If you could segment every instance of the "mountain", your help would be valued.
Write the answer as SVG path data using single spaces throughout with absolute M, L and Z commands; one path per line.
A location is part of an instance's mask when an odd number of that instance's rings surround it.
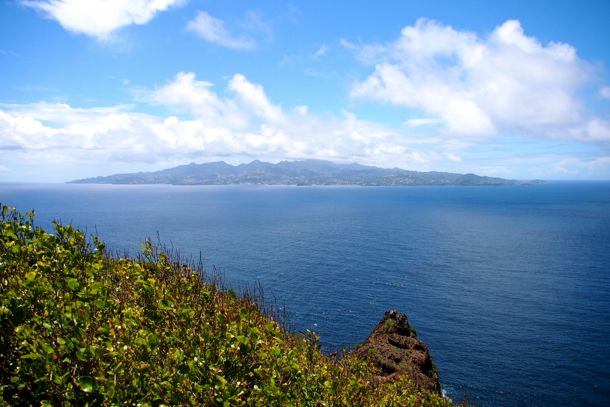
M 154 184 L 199 185 L 257 184 L 274 185 L 351 185 L 374 186 L 410 185 L 512 185 L 518 181 L 472 174 L 459 174 L 443 172 L 424 172 L 410 171 L 397 168 L 388 169 L 357 164 L 341 164 L 320 160 L 284 161 L 274 164 L 256 160 L 250 163 L 233 166 L 221 161 L 201 164 L 190 164 L 153 172 L 142 172 L 81 179 L 72 181 L 72 183 L 105 184 Z

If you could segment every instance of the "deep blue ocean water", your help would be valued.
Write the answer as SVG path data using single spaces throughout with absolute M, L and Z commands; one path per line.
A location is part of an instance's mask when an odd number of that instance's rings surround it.
M 388 308 L 405 311 L 420 337 L 427 343 L 440 372 L 443 389 L 456 403 L 465 400 L 478 406 L 541 406 L 610 405 L 610 183 L 597 182 L 581 183 L 560 182 L 531 186 L 487 187 L 321 187 L 34 185 L 0 184 L 0 201 L 24 211 L 36 208 L 38 224 L 47 227 L 54 218 L 98 233 L 113 251 L 135 253 L 145 237 L 160 235 L 161 240 L 179 249 L 182 255 L 197 258 L 201 252 L 208 268 L 216 266 L 224 276 L 226 285 L 239 289 L 260 281 L 267 298 L 285 306 L 293 330 L 313 329 L 320 335 L 322 347 L 328 352 L 363 341 Z

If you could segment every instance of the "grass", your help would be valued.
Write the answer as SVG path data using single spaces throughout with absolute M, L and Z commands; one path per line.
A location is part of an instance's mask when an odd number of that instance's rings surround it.
M 448 406 L 449 402 L 440 396 L 416 389 L 406 376 L 395 383 L 380 383 L 375 377 L 375 371 L 367 363 L 349 355 L 340 358 L 324 356 L 320 351 L 315 333 L 293 334 L 286 331 L 250 297 L 223 290 L 213 282 L 207 282 L 201 272 L 172 260 L 148 240 L 142 246 L 142 255 L 136 259 L 107 256 L 104 244 L 94 236 L 89 237 L 69 225 L 55 224 L 54 234 L 35 226 L 33 213 L 23 214 L 2 204 L 0 247 L 0 405 L 174 405 L 185 404 L 231 406 L 249 405 L 316 406 Z

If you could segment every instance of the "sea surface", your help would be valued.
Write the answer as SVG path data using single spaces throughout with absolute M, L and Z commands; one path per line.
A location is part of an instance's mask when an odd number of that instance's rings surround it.
M 464 400 L 478 406 L 551 406 L 610 405 L 610 182 L 557 182 L 540 185 L 493 187 L 288 187 L 254 186 L 135 186 L 0 184 L 0 201 L 24 211 L 36 209 L 38 224 L 48 228 L 54 218 L 98 234 L 114 252 L 135 255 L 147 235 L 174 246 L 184 257 L 203 258 L 208 271 L 215 267 L 223 274 L 226 285 L 239 290 L 260 282 L 267 300 L 285 309 L 293 331 L 312 329 L 320 335 L 323 350 L 330 352 L 362 342 L 388 308 L 405 312 L 421 338 L 426 342 L 439 369 L 443 390 L 455 403 Z

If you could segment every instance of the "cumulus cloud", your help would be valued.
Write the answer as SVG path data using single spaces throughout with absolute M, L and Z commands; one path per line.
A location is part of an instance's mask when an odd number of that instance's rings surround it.
M 158 89 L 142 93 L 143 101 L 153 104 L 170 107 L 179 113 L 186 113 L 201 118 L 207 123 L 216 125 L 242 129 L 248 126 L 248 116 L 232 101 L 222 97 L 213 91 L 213 84 L 207 81 L 198 81 L 194 73 L 179 72 L 174 79 Z
M 140 93 L 140 100 L 169 109 L 170 114 L 161 116 L 139 113 L 130 105 L 82 109 L 63 104 L 39 103 L 20 105 L 0 105 L 0 154 L 8 152 L 51 153 L 71 158 L 82 157 L 92 161 L 137 162 L 151 163 L 158 162 L 204 160 L 221 157 L 250 157 L 270 160 L 316 158 L 347 162 L 356 161 L 369 164 L 427 169 L 430 162 L 444 158 L 439 153 L 419 150 L 397 131 L 380 124 L 360 119 L 350 112 L 344 112 L 342 116 L 321 118 L 302 105 L 287 110 L 271 101 L 260 84 L 253 83 L 241 74 L 235 74 L 228 82 L 224 92 L 215 90 L 210 82 L 197 79 L 194 73 L 181 72 L 161 87 Z
M 180 112 L 187 112 L 204 120 L 208 123 L 239 129 L 244 129 L 252 125 L 253 121 L 266 120 L 272 122 L 282 121 L 283 115 L 281 107 L 270 102 L 262 86 L 248 81 L 242 74 L 235 74 L 228 83 L 227 89 L 234 97 L 222 97 L 213 90 L 213 84 L 207 81 L 201 81 L 197 79 L 194 73 L 179 72 L 170 82 L 159 88 L 148 92 L 142 92 L 143 99 L 151 103 L 171 107 Z
M 460 137 L 450 138 L 434 135 L 436 128 L 446 122 L 431 116 L 409 119 L 404 126 L 396 128 L 360 118 L 348 110 L 337 116 L 314 114 L 306 105 L 282 106 L 270 99 L 262 85 L 252 82 L 243 74 L 235 74 L 222 85 L 215 85 L 189 72 L 180 72 L 159 87 L 138 92 L 138 101 L 165 110 L 165 114 L 150 114 L 138 112 L 135 105 L 83 108 L 58 103 L 0 104 L 0 161 L 5 167 L 29 171 L 33 179 L 40 179 L 41 168 L 71 167 L 64 172 L 81 176 L 101 174 L 104 168 L 121 168 L 127 171 L 165 167 L 193 161 L 201 162 L 220 159 L 235 163 L 255 158 L 270 161 L 313 158 L 421 170 L 441 170 L 517 176 L 510 169 L 528 167 L 527 176 L 547 177 L 550 171 L 563 176 L 568 170 L 580 178 L 610 172 L 610 165 L 604 157 L 575 158 L 562 156 L 536 161 L 517 161 L 495 156 L 486 161 L 478 159 L 475 165 L 470 154 L 471 142 Z M 568 138 L 587 140 L 604 140 L 610 131 L 610 125 L 602 120 L 589 120 L 585 130 L 576 130 Z M 423 126 L 432 126 L 432 135 L 427 128 L 424 136 L 416 133 Z M 15 173 L 4 171 L 3 178 Z M 536 168 L 545 170 L 536 176 Z M 85 175 L 83 168 L 90 168 Z
M 107 40 L 112 32 L 124 26 L 135 24 L 140 25 L 146 24 L 158 13 L 185 2 L 185 0 L 136 0 L 132 1 L 112 0 L 21 0 L 21 4 L 41 11 L 48 17 L 57 21 L 67 30 L 96 37 L 102 40 Z
M 251 83 L 242 74 L 235 74 L 229 83 L 229 89 L 233 91 L 247 110 L 253 113 L 261 118 L 273 123 L 281 120 L 283 115 L 282 110 L 279 106 L 272 104 L 267 97 L 261 85 Z
M 204 11 L 199 11 L 196 17 L 187 24 L 187 30 L 194 32 L 201 38 L 211 43 L 221 46 L 234 49 L 251 50 L 257 48 L 257 42 L 252 35 L 238 35 L 229 30 L 226 26 L 224 21 L 210 15 Z M 249 12 L 245 20 L 241 25 L 251 34 L 253 33 L 262 34 L 268 37 L 270 34 L 269 27 L 265 22 L 258 14 Z
M 138 126 L 144 116 L 126 113 L 123 107 L 82 109 L 73 108 L 65 104 L 36 103 L 25 105 L 4 105 L 0 111 L 0 150 L 37 151 L 60 150 L 63 154 L 70 155 L 75 150 L 99 152 L 110 149 L 121 149 L 136 150 L 141 149 L 142 145 L 136 145 L 143 140 L 136 140 L 131 134 L 140 130 Z
M 387 44 L 365 45 L 360 48 L 360 60 L 375 66 L 374 71 L 368 78 L 353 84 L 350 94 L 353 98 L 386 103 L 418 111 L 441 121 L 447 134 L 461 136 L 486 136 L 505 131 L 550 137 L 575 137 L 581 139 L 610 140 L 610 136 L 605 129 L 607 123 L 589 114 L 579 94 L 585 84 L 593 80 L 593 72 L 589 65 L 578 57 L 575 49 L 567 44 L 556 42 L 542 44 L 536 39 L 526 35 L 519 21 L 510 20 L 495 28 L 492 33 L 484 37 L 427 19 L 419 19 L 414 26 L 406 26 L 397 40 Z

